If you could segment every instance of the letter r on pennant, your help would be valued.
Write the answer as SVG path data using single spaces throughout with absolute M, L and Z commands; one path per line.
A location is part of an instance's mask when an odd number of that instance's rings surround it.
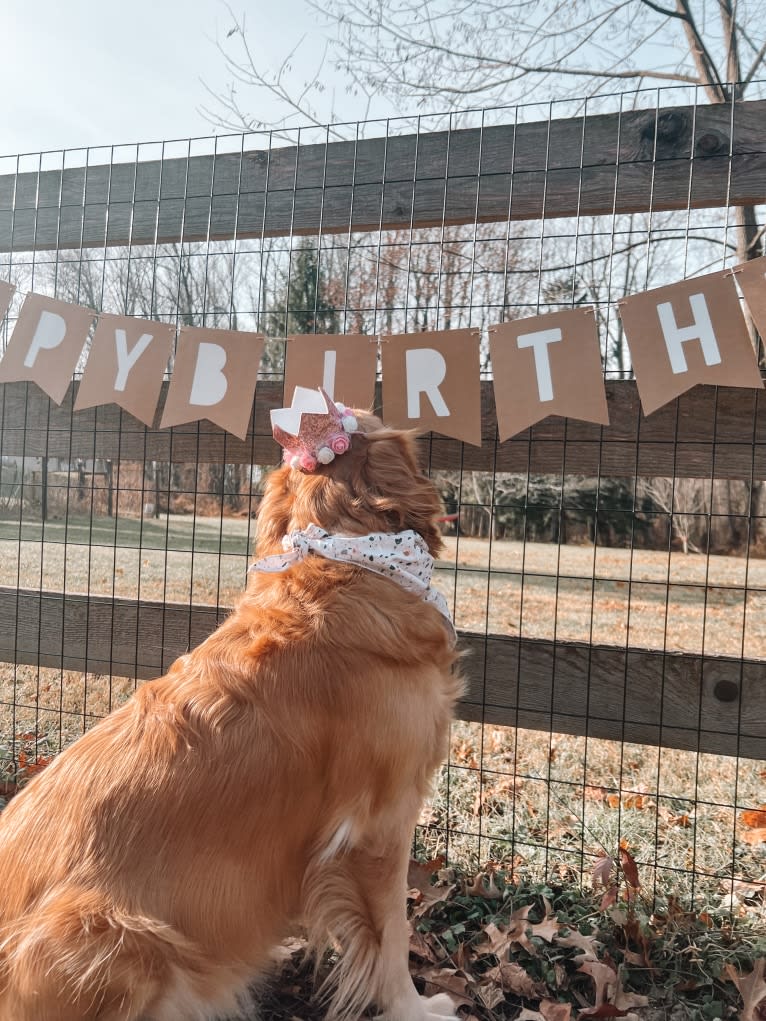
M 450 417 L 450 411 L 439 389 L 446 376 L 447 364 L 443 355 L 437 350 L 430 348 L 417 348 L 407 350 L 405 354 L 407 397 L 407 416 L 411 419 L 421 418 L 421 394 L 426 394 L 436 415 L 440 417 Z

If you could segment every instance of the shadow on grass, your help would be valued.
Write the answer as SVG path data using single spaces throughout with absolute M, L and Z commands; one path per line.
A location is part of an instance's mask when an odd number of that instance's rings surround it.
M 252 543 L 252 535 L 248 533 L 247 522 L 237 519 L 202 519 L 191 516 L 163 516 L 157 519 L 76 515 L 70 515 L 66 519 L 45 521 L 25 519 L 21 522 L 18 517 L 0 517 L 0 540 L 35 541 L 101 546 L 233 554 L 247 554 Z

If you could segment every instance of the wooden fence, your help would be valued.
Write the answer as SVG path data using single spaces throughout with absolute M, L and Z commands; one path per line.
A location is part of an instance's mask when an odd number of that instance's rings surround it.
M 766 101 L 727 106 L 685 107 L 527 124 L 257 151 L 0 176 L 0 252 L 355 231 L 622 212 L 734 206 L 766 199 Z M 470 686 L 458 710 L 464 719 L 766 759 L 766 662 L 557 641 L 463 633 Z M 549 418 L 516 438 L 497 444 L 492 387 L 483 385 L 483 448 L 433 436 L 422 440 L 423 460 L 431 468 L 616 476 L 665 476 L 766 480 L 766 400 L 760 391 L 699 387 L 644 419 L 632 381 L 607 384 L 611 426 Z M 211 632 L 226 609 L 0 587 L 0 660 L 148 679 Z M 0 427 L 4 455 L 271 464 L 278 460 L 267 419 L 270 408 L 282 405 L 282 384 L 261 382 L 248 436 L 243 442 L 206 423 L 167 430 L 149 429 L 112 406 L 72 414 L 75 383 L 60 408 L 30 384 L 0 386 Z

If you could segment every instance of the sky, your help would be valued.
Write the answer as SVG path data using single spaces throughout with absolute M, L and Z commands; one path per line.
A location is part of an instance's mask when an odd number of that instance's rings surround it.
M 176 139 L 217 133 L 199 109 L 211 101 L 202 80 L 214 89 L 223 91 L 229 76 L 216 44 L 234 24 L 223 0 L 0 0 L 0 37 L 3 41 L 0 78 L 0 156 L 60 149 Z M 324 31 L 301 0 L 232 0 L 231 9 L 236 15 L 247 9 L 248 36 L 256 59 L 277 68 L 286 54 L 304 36 L 301 52 L 307 58 L 324 47 Z M 263 107 L 266 118 L 274 113 Z

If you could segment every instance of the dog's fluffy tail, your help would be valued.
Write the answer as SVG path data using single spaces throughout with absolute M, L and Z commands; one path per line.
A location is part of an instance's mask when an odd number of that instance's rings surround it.
M 119 910 L 98 892 L 64 885 L 53 889 L 26 915 L 0 927 L 0 1021 L 90 1021 L 93 1017 L 133 1021 L 181 974 L 190 977 L 203 975 L 205 963 L 198 948 L 168 925 Z

